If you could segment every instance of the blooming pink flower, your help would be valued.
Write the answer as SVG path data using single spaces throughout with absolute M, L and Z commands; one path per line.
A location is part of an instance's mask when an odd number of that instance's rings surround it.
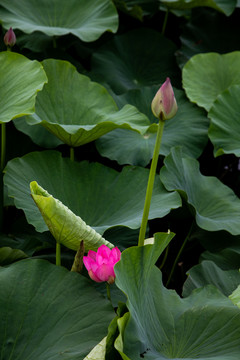
M 177 111 L 177 103 L 174 94 L 170 79 L 168 77 L 165 82 L 162 85 L 156 94 L 153 100 L 151 105 L 152 111 L 155 117 L 159 119 L 164 120 L 170 119 L 175 116 L 175 115 Z
M 13 47 L 15 45 L 16 41 L 16 37 L 14 32 L 11 26 L 10 28 L 6 33 L 4 37 L 4 42 L 6 46 Z
M 115 277 L 114 266 L 121 258 L 121 254 L 120 250 L 116 247 L 112 249 L 108 248 L 107 246 L 103 244 L 98 248 L 97 252 L 93 251 L 94 250 L 89 250 L 88 255 L 83 257 L 83 261 L 86 268 L 91 279 L 97 282 L 102 282 L 107 281 L 110 285 L 115 281 Z

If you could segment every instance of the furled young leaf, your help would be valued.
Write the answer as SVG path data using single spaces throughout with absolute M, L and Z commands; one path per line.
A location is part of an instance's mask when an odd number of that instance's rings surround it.
M 210 7 L 222 12 L 229 16 L 234 10 L 236 6 L 236 0 L 162 0 L 161 2 L 169 8 L 172 9 L 176 9 L 180 10 L 189 9 L 196 7 L 203 6 Z
M 113 130 L 119 128 L 134 130 L 140 133 L 146 132 L 151 123 L 145 115 L 140 113 L 135 107 L 128 105 L 119 111 L 115 102 L 111 96 L 104 87 L 92 81 L 87 77 L 77 72 L 76 68 L 68 62 L 59 60 L 49 59 L 43 61 L 43 66 L 48 77 L 48 83 L 44 88 L 42 92 L 38 94 L 36 102 L 36 110 L 34 115 L 24 118 L 30 125 L 41 124 L 63 142 L 73 147 L 79 146 L 92 141 Z
M 76 360 L 83 359 L 92 349 L 107 333 L 108 324 L 114 318 L 114 312 L 108 300 L 104 299 L 91 285 L 90 281 L 81 275 L 68 271 L 62 267 L 53 265 L 46 261 L 29 259 L 20 261 L 5 268 L 0 266 L 0 308 L 5 310 L 0 312 L 0 346 L 2 358 L 9 359 L 28 360 L 32 359 L 39 360 L 59 360 L 59 358 Z
M 23 209 L 29 223 L 35 226 L 36 230 L 42 232 L 48 229 L 30 195 L 29 183 L 35 181 L 55 198 L 58 199 L 74 213 L 101 234 L 107 229 L 119 225 L 125 226 L 135 229 L 139 228 L 141 223 L 149 171 L 150 170 L 138 167 L 126 167 L 120 172 L 98 163 L 90 163 L 86 161 L 78 163 L 62 157 L 60 153 L 55 151 L 42 151 L 28 154 L 24 157 L 11 160 L 5 169 L 4 181 L 7 186 L 9 196 L 14 197 L 15 207 Z M 155 183 L 150 211 L 149 219 L 166 216 L 173 208 L 181 206 L 180 196 L 175 192 L 168 192 L 157 177 Z
M 234 52 L 221 55 L 216 53 L 199 54 L 192 57 L 186 64 L 183 69 L 183 86 L 189 99 L 193 102 L 203 107 L 204 107 L 208 112 L 219 94 L 233 85 L 240 85 L 240 69 L 239 65 L 240 61 L 240 54 L 239 50 Z
M 42 90 L 44 83 L 47 83 L 47 78 L 42 66 L 37 60 L 31 61 L 22 55 L 8 51 L 0 53 L 0 77 L 1 81 L 0 90 L 0 122 L 4 123 L 21 116 L 34 113 L 35 107 L 35 99 L 38 91 Z
M 89 226 L 78 216 L 77 216 L 69 209 L 57 199 L 56 199 L 34 181 L 30 183 L 31 194 L 43 217 L 43 218 L 52 234 L 57 242 L 71 249 L 76 251 L 79 249 L 81 241 L 84 241 L 84 245 L 85 251 L 92 250 L 96 250 L 103 244 L 111 248 L 114 246 L 103 238 L 102 236 Z
M 161 169 L 160 176 L 161 179 L 166 188 L 170 191 L 177 190 L 181 193 L 183 192 L 187 198 L 187 202 L 194 208 L 196 221 L 199 227 L 211 231 L 225 230 L 234 235 L 240 235 L 240 200 L 229 187 L 223 184 L 220 180 L 215 177 L 210 177 L 204 176 L 200 173 L 198 161 L 192 158 L 185 157 L 182 153 L 181 148 L 177 147 L 172 149 L 171 153 L 164 160 L 165 166 Z
M 118 15 L 115 7 L 110 0 L 90 0 L 86 1 L 70 0 L 66 1 L 62 0 L 57 0 L 49 2 L 48 0 L 42 0 L 38 2 L 33 2 L 30 0 L 22 0 L 21 3 L 17 0 L 7 1 L 9 0 L 1 0 L 0 17 L 2 23 L 5 28 L 13 27 L 21 30 L 27 33 L 31 33 L 35 31 L 40 31 L 51 36 L 59 36 L 71 33 L 78 37 L 84 41 L 93 41 L 99 38 L 104 32 L 108 30 L 113 32 L 117 32 L 118 22 Z
M 217 97 L 217 98 L 209 112 L 209 117 L 211 120 L 209 131 L 209 136 L 214 146 L 214 152 L 215 156 L 232 153 L 239 157 L 240 155 L 240 127 L 239 118 L 240 104 L 239 100 L 240 96 L 240 84 L 232 86 Z
M 205 288 L 195 290 L 188 298 L 181 299 L 175 291 L 166 289 L 162 283 L 161 272 L 155 265 L 156 260 L 160 254 L 158 240 L 154 244 L 140 247 L 131 247 L 122 253 L 121 261 L 115 265 L 116 279 L 116 284 L 128 297 L 127 305 L 129 310 L 122 319 L 118 319 L 120 334 L 114 345 L 125 359 L 139 360 L 143 358 L 147 360 L 186 359 L 197 360 L 238 360 L 240 351 L 240 329 L 239 325 L 240 315 L 239 309 L 231 303 L 231 301 L 211 285 Z

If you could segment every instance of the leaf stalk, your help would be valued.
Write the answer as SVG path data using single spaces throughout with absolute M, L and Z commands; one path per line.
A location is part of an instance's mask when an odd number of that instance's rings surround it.
M 164 126 L 164 121 L 160 118 L 159 121 L 156 139 L 153 156 L 151 164 L 148 182 L 145 200 L 143 214 L 141 226 L 139 234 L 138 245 L 139 246 L 143 246 L 145 237 L 150 207 L 152 195 L 154 184 L 155 177 L 158 160 L 160 148 Z

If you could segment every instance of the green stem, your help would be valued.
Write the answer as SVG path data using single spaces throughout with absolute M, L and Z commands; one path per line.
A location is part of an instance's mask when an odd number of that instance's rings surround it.
M 61 266 L 61 244 L 57 242 L 56 243 L 56 264 L 57 266 Z
M 1 127 L 1 160 L 0 167 L 1 165 L 0 178 L 0 228 L 1 232 L 3 228 L 3 223 L 4 223 L 3 219 L 4 207 L 4 194 L 3 175 L 3 171 L 5 166 L 6 158 L 6 124 L 2 122 Z
M 110 290 L 110 286 L 108 282 L 106 282 L 107 296 L 108 299 L 111 303 L 112 305 L 111 295 Z
M 3 174 L 4 173 L 0 172 L 0 233 L 3 229 L 3 225 L 4 221 L 3 219 L 4 207 L 4 195 L 3 178 Z
M 166 284 L 166 288 L 168 286 L 170 282 L 175 269 L 179 259 L 186 244 L 189 239 L 190 236 L 193 228 L 194 222 L 193 222 L 187 235 L 178 253 L 176 257 L 173 265 L 169 276 Z
M 70 160 L 73 161 L 74 161 L 74 148 L 72 147 L 70 147 Z
M 169 250 L 169 248 L 168 246 L 165 250 L 165 252 L 163 260 L 160 266 L 159 267 L 160 271 L 162 269 L 167 259 L 168 254 Z
M 147 188 L 144 207 L 142 221 L 140 231 L 139 233 L 138 246 L 143 246 L 146 232 L 147 225 L 150 206 L 152 195 L 155 177 L 160 148 L 161 142 L 164 126 L 164 121 L 160 119 L 159 122 L 156 139 L 154 151 L 151 165 L 150 170 Z
M 5 166 L 6 156 L 6 125 L 7 124 L 3 123 L 1 125 L 1 172 L 2 172 Z
M 162 29 L 162 32 L 161 32 L 163 36 L 165 33 L 165 31 L 167 23 L 169 12 L 167 8 L 165 15 Z

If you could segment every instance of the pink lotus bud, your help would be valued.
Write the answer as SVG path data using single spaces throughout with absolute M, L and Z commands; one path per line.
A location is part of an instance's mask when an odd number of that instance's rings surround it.
M 177 108 L 177 103 L 174 94 L 170 79 L 168 77 L 165 82 L 162 85 L 156 94 L 152 102 L 151 106 L 154 116 L 161 120 L 165 120 L 170 119 L 175 116 L 178 106 Z
M 120 260 L 121 254 L 120 250 L 116 247 L 112 249 L 108 248 L 107 246 L 103 244 L 98 248 L 97 252 L 93 251 L 94 250 L 89 250 L 88 255 L 83 257 L 83 261 L 86 268 L 91 279 L 97 282 L 102 282 L 106 281 L 110 284 L 114 283 L 115 279 L 114 265 Z
M 5 45 L 9 47 L 13 47 L 15 45 L 16 41 L 16 37 L 14 32 L 11 26 L 10 28 L 6 33 L 4 37 L 4 41 Z

